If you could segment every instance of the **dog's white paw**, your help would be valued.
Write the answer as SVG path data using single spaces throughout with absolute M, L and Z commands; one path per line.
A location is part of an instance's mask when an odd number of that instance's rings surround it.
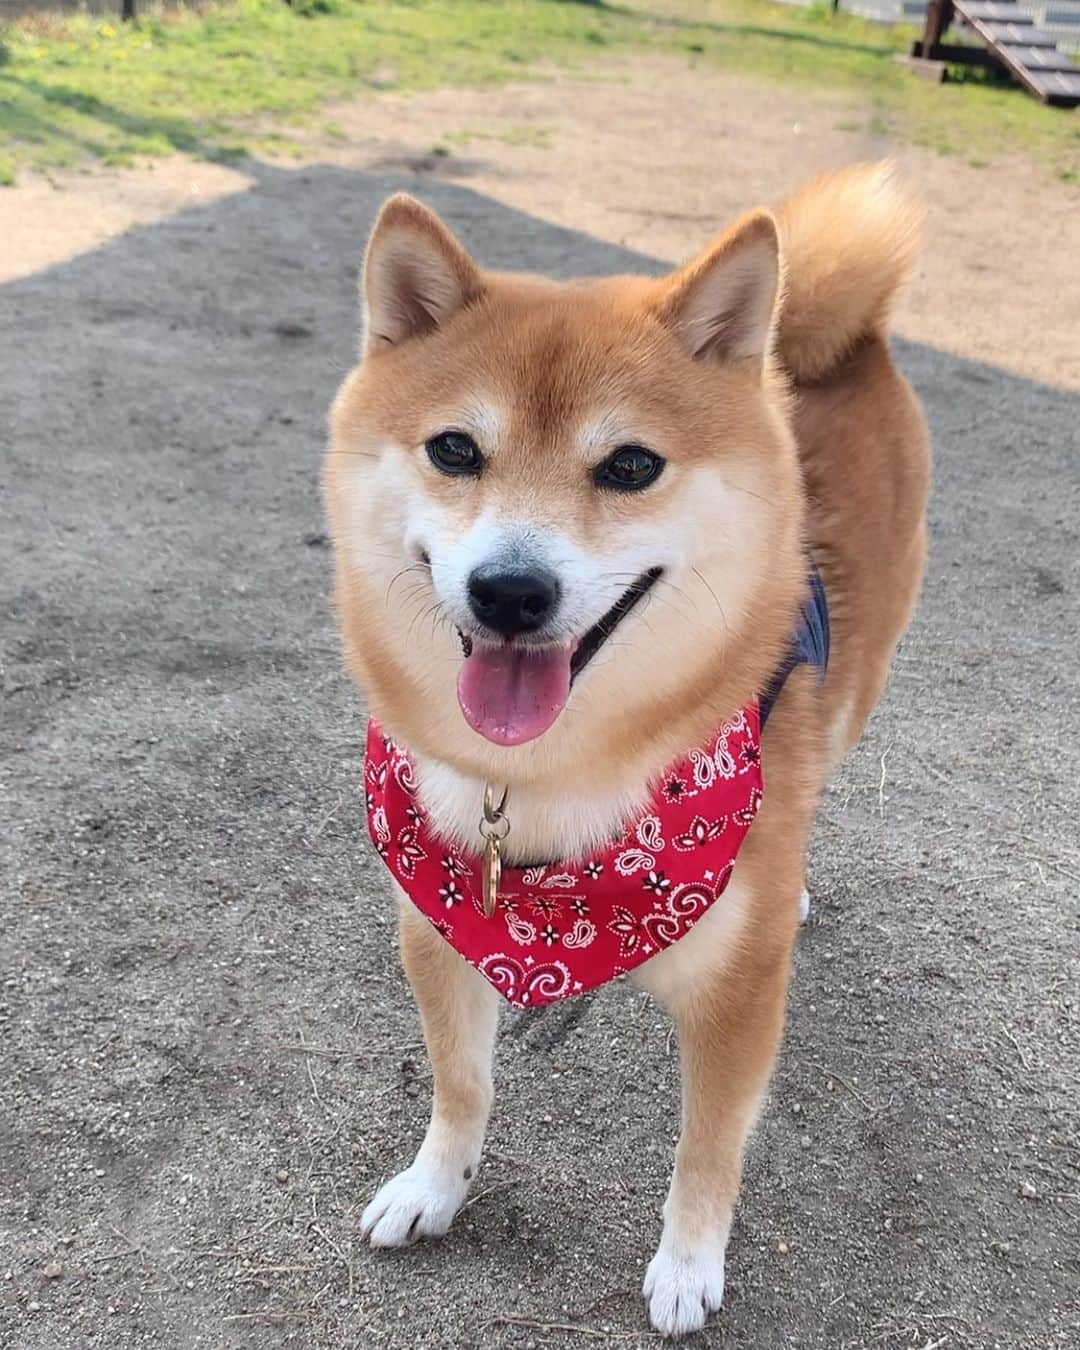
M 799 909 L 799 920 L 801 924 L 806 924 L 809 919 L 811 908 L 811 898 L 808 891 L 805 887 L 800 894 L 798 903 Z
M 643 1291 L 648 1304 L 650 1320 L 654 1328 L 664 1336 L 673 1337 L 681 1336 L 702 1329 L 709 1313 L 721 1308 L 724 1289 L 724 1245 L 718 1241 L 701 1243 L 678 1254 L 663 1240 L 647 1271 Z
M 375 1247 L 389 1248 L 409 1245 L 423 1238 L 442 1236 L 447 1232 L 469 1189 L 469 1179 L 462 1170 L 436 1167 L 418 1160 L 382 1186 L 362 1214 L 360 1226 L 362 1235 Z

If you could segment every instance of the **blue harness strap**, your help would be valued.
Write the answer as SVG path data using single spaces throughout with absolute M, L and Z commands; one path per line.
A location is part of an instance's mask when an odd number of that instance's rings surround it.
M 799 623 L 792 636 L 787 654 L 759 699 L 760 725 L 764 726 L 788 676 L 801 664 L 816 666 L 823 677 L 828 664 L 830 637 L 828 602 L 819 569 L 811 562 L 807 578 L 807 594 L 801 606 Z

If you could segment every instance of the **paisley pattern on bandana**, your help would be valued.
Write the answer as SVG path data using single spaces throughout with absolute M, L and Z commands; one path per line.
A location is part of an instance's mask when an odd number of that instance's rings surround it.
M 721 726 L 708 743 L 691 751 L 661 774 L 644 809 L 610 845 L 581 860 L 520 868 L 504 865 L 496 910 L 489 919 L 483 913 L 480 856 L 443 843 L 433 831 L 418 792 L 416 771 L 404 749 L 382 734 L 374 719 L 369 723 L 365 771 L 368 826 L 374 845 L 396 881 L 442 936 L 516 1007 L 536 1007 L 592 989 L 638 966 L 683 937 L 713 905 L 728 884 L 740 846 L 760 806 L 763 791 L 759 747 L 759 713 L 756 701 Z

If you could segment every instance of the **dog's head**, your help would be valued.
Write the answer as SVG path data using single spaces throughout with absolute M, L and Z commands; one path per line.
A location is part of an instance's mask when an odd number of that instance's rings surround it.
M 621 278 L 564 283 L 482 272 L 434 213 L 407 196 L 395 196 L 385 206 L 370 238 L 364 272 L 365 337 L 362 363 L 345 381 L 332 411 L 326 485 L 338 560 L 338 603 L 351 661 L 382 721 L 412 747 L 467 771 L 510 780 L 589 771 L 654 741 L 706 729 L 758 689 L 782 646 L 801 578 L 799 474 L 784 408 L 785 391 L 769 360 L 779 275 L 777 234 L 769 214 L 752 212 L 686 267 L 663 279 Z

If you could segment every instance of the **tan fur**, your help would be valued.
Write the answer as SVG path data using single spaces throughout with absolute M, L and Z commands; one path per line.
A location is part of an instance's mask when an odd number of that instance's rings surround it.
M 917 254 L 924 212 L 905 192 L 892 166 L 887 162 L 855 166 L 820 177 L 789 198 L 776 212 L 786 269 L 787 288 L 781 315 L 779 353 L 787 369 L 801 382 L 816 380 L 828 374 L 861 338 L 884 330 L 890 303 L 912 267 Z
M 818 180 L 770 214 L 754 211 L 672 276 L 559 283 L 482 272 L 425 207 L 397 197 L 386 206 L 368 250 L 366 359 L 345 381 L 333 410 L 325 482 L 337 558 L 337 603 L 348 659 L 379 718 L 415 754 L 426 804 L 445 833 L 469 840 L 485 781 L 509 782 L 518 824 L 510 840 L 528 856 L 573 856 L 619 825 L 643 783 L 761 689 L 780 658 L 802 591 L 807 546 L 819 563 L 829 595 L 833 648 L 825 683 L 804 668 L 789 678 L 762 739 L 766 800 L 740 854 L 729 895 L 679 944 L 642 965 L 635 976 L 674 1012 L 684 1072 L 684 1117 L 661 1243 L 645 1284 L 654 1325 L 672 1335 L 698 1327 L 723 1288 L 723 1257 L 747 1133 L 759 1108 L 778 1044 L 808 838 L 818 798 L 837 757 L 856 739 L 884 684 L 892 652 L 915 603 L 923 566 L 929 453 L 919 404 L 891 361 L 883 331 L 889 303 L 912 261 L 920 218 L 885 166 L 869 165 Z M 641 558 L 681 540 L 654 598 L 627 619 L 580 681 L 560 719 L 537 741 L 506 749 L 467 728 L 452 692 L 460 655 L 452 623 L 439 624 L 445 557 L 488 520 L 520 520 L 583 560 Z M 433 1124 L 416 1163 L 381 1190 L 363 1220 L 372 1240 L 388 1246 L 445 1230 L 480 1147 L 490 1099 L 491 998 L 479 978 L 406 908 L 402 936 L 406 968 L 418 996 L 436 1080 Z M 644 494 L 604 496 L 592 485 L 588 468 L 605 454 L 605 436 L 660 448 L 669 466 Z M 441 479 L 426 462 L 424 441 L 445 427 L 468 424 L 497 439 L 480 480 Z

